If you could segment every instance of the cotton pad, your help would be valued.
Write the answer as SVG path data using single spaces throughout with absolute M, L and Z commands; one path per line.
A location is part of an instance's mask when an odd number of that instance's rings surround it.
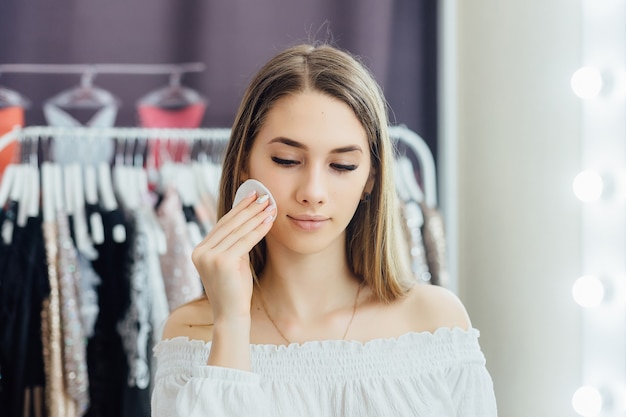
M 252 190 L 256 191 L 257 197 L 262 197 L 260 196 L 266 195 L 269 197 L 270 205 L 276 205 L 275 200 L 268 188 L 263 185 L 259 180 L 250 179 L 242 183 L 238 189 L 234 198 L 233 207 L 235 206 L 248 195 L 249 195 Z

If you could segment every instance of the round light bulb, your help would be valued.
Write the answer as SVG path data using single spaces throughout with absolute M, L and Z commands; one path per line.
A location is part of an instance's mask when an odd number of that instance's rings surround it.
M 604 285 L 600 279 L 591 275 L 586 275 L 577 279 L 574 284 L 572 290 L 572 294 L 575 301 L 581 306 L 587 308 L 595 307 L 603 301 L 605 293 Z
M 594 417 L 599 415 L 602 409 L 603 401 L 601 393 L 594 387 L 586 385 L 579 388 L 574 394 L 572 400 L 572 405 L 575 411 L 582 416 L 587 417 Z
M 572 89 L 577 96 L 583 99 L 590 99 L 598 96 L 602 90 L 603 84 L 603 78 L 601 73 L 597 68 L 587 67 L 583 67 L 574 72 L 571 78 L 570 83 Z
M 585 170 L 580 173 L 574 178 L 573 185 L 573 191 L 577 198 L 584 202 L 594 202 L 599 200 L 602 195 L 604 188 L 604 182 L 601 176 L 596 171 L 590 170 Z

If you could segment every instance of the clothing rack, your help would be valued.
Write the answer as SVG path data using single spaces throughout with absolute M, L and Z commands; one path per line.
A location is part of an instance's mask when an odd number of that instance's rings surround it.
M 392 139 L 399 141 L 407 145 L 415 155 L 418 161 L 423 180 L 423 190 L 425 197 L 425 202 L 426 206 L 433 208 L 437 207 L 437 177 L 436 168 L 433 155 L 428 145 L 421 136 L 404 125 L 389 126 L 389 134 Z

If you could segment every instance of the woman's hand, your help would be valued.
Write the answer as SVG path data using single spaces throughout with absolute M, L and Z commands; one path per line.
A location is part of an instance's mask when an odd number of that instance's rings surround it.
M 253 286 L 252 275 L 249 262 L 249 253 L 252 249 L 270 230 L 276 215 L 276 207 L 270 204 L 266 195 L 258 196 L 255 191 L 251 193 L 220 219 L 212 230 L 194 250 L 192 254 L 192 260 L 202 280 L 206 294 L 212 307 L 214 323 L 227 322 L 236 322 L 242 319 L 250 321 L 250 309 Z

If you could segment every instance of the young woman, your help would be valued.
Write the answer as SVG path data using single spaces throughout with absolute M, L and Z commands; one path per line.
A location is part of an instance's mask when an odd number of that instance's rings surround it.
M 351 55 L 330 46 L 300 45 L 278 54 L 259 71 L 245 94 L 235 122 L 223 165 L 218 222 L 212 231 L 195 249 L 192 258 L 205 286 L 206 297 L 173 311 L 164 330 L 164 340 L 154 348 L 158 364 L 153 395 L 153 416 L 163 416 L 496 416 L 492 383 L 477 338 L 462 304 L 452 293 L 440 287 L 413 283 L 399 253 L 396 199 L 392 175 L 393 149 L 387 130 L 388 119 L 381 91 L 367 70 Z M 257 179 L 269 189 L 277 204 L 272 204 L 266 195 L 251 194 L 231 208 L 238 186 L 247 179 Z

